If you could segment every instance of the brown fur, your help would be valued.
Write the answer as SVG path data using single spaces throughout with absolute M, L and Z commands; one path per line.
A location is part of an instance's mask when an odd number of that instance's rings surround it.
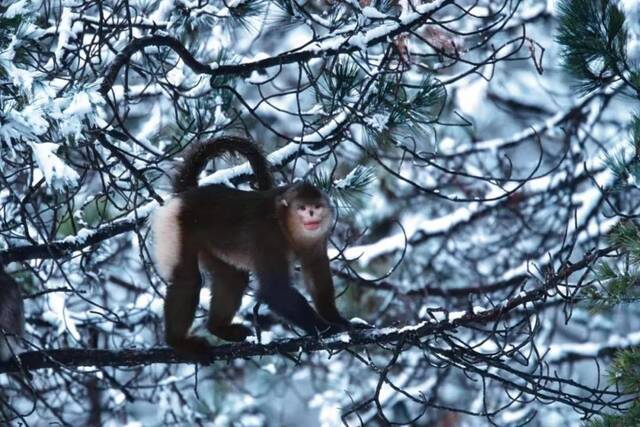
M 259 190 L 267 190 L 273 188 L 273 179 L 269 169 L 269 165 L 266 159 L 254 144 L 245 139 L 237 137 L 223 137 L 216 139 L 197 143 L 190 147 L 184 158 L 184 163 L 175 178 L 174 183 L 174 190 L 177 194 L 198 187 L 197 179 L 199 174 L 210 159 L 217 157 L 226 152 L 242 155 L 248 159 L 255 174 Z
M 252 144 L 244 140 L 234 140 L 242 145 L 242 152 L 250 152 L 258 166 L 256 173 L 261 186 L 269 189 L 258 191 L 244 191 L 217 185 L 192 188 L 178 194 L 179 208 L 172 217 L 161 212 L 154 217 L 178 227 L 177 238 L 163 239 L 162 235 L 155 236 L 157 254 L 176 253 L 176 259 L 165 277 L 169 282 L 165 308 L 166 339 L 168 344 L 181 352 L 196 353 L 202 350 L 201 341 L 188 335 L 198 301 L 200 279 L 199 262 L 213 277 L 211 308 L 207 328 L 213 334 L 228 341 L 243 341 L 250 332 L 244 325 L 231 323 L 249 281 L 248 271 L 253 271 L 259 283 L 258 298 L 268 304 L 272 310 L 309 334 L 332 333 L 348 329 L 351 324 L 338 313 L 334 299 L 334 289 L 327 256 L 327 241 L 332 221 L 332 213 L 328 198 L 324 193 L 309 183 L 300 183 L 278 188 L 271 188 L 271 176 L 264 172 L 261 165 L 267 165 L 266 161 L 256 161 L 259 151 L 251 152 Z M 294 257 L 300 260 L 306 282 L 318 314 L 292 285 L 290 278 L 291 261 Z M 224 150 L 207 147 L 217 141 L 210 141 L 198 152 L 219 153 Z M 201 159 L 196 163 L 187 157 L 184 168 L 206 164 Z M 181 171 L 178 176 L 197 176 L 199 171 Z M 305 229 L 304 221 L 314 223 L 313 230 Z M 154 230 L 165 230 L 164 224 L 154 224 Z M 165 247 L 176 243 L 179 247 Z

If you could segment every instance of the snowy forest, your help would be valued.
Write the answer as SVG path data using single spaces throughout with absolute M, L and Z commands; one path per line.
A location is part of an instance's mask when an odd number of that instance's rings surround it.
M 0 268 L 0 345 L 0 426 L 423 426 L 428 427 L 538 426 L 638 427 L 640 418 L 640 4 L 632 0 L 17 0 L 0 2 Z M 254 331 L 244 342 L 230 343 L 213 336 L 203 327 L 212 296 L 206 271 L 192 333 L 207 338 L 211 350 L 192 358 L 176 352 L 165 343 L 163 310 L 167 286 L 154 259 L 149 217 L 171 197 L 175 170 L 192 144 L 223 136 L 245 137 L 266 154 L 278 186 L 306 180 L 327 193 L 335 212 L 328 249 L 338 308 L 345 317 L 371 326 L 329 336 L 307 336 L 259 302 L 253 277 L 236 319 Z M 258 191 L 249 164 L 240 156 L 226 156 L 208 164 L 198 182 Z M 292 262 L 291 280 L 308 299 L 299 265 Z M 24 328 L 6 319 L 24 310 Z M 7 290 L 15 282 L 20 295 Z

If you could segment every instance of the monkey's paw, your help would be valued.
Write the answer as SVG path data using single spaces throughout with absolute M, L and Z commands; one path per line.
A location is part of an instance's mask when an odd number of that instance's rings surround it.
M 376 326 L 371 325 L 363 320 L 357 319 L 351 321 L 341 318 L 341 319 L 330 322 L 330 326 L 328 328 L 321 332 L 321 336 L 328 336 L 337 334 L 345 332 L 355 332 L 367 329 L 371 329 Z
M 376 328 L 375 327 L 375 326 L 360 318 L 355 317 L 350 320 L 350 322 L 351 328 L 355 330 L 370 329 Z
M 211 346 L 205 338 L 194 336 L 189 336 L 184 338 L 169 340 L 167 342 L 175 351 L 179 355 L 191 357 L 201 357 L 206 354 L 211 350 Z
M 328 327 L 319 332 L 321 336 L 328 336 L 337 334 L 350 331 L 352 329 L 350 323 L 346 320 L 343 322 L 339 321 L 335 322 L 334 321 L 330 322 Z
M 249 328 L 241 324 L 229 324 L 231 325 L 219 326 L 212 326 L 208 327 L 210 332 L 218 337 L 227 341 L 234 342 L 240 342 L 245 340 L 248 336 L 252 334 L 252 330 Z
M 374 326 L 359 318 L 352 318 L 350 321 L 342 317 L 336 320 L 333 320 L 330 322 L 332 326 L 336 325 L 341 328 L 341 332 L 346 331 L 353 331 L 365 329 L 369 329 L 374 328 Z

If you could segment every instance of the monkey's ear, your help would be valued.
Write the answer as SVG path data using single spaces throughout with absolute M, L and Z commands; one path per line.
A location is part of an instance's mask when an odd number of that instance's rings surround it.
M 287 207 L 289 206 L 288 202 L 285 198 L 281 198 L 279 202 L 281 206 Z

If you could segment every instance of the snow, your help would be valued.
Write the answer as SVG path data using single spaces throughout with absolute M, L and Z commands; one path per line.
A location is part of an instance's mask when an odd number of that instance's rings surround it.
M 186 77 L 184 71 L 185 64 L 180 60 L 175 67 L 170 70 L 167 74 L 167 81 L 173 85 L 180 87 L 185 80 Z
M 363 173 L 363 166 L 358 165 L 348 173 L 345 177 L 334 182 L 334 188 L 341 189 L 348 188 L 354 184 L 354 182 L 359 175 Z
M 302 112 L 302 114 L 307 115 L 314 115 L 318 114 L 322 115 L 326 115 L 324 108 L 322 104 L 316 104 L 311 107 L 311 108 L 307 110 Z
M 79 21 L 73 22 L 78 15 L 72 11 L 70 7 L 63 7 L 60 19 L 58 31 L 59 34 L 57 46 L 54 52 L 55 58 L 58 64 L 62 64 L 64 51 L 69 48 L 72 48 L 69 41 L 77 39 L 77 35 L 83 28 L 82 23 Z
M 93 82 L 73 93 L 53 100 L 53 107 L 50 116 L 58 120 L 60 131 L 65 137 L 79 139 L 83 137 L 85 130 L 85 120 L 94 125 L 106 124 L 102 116 L 103 112 L 99 109 L 104 104 L 104 100 L 97 90 L 102 80 L 98 80 Z
M 625 25 L 627 29 L 631 32 L 636 34 L 640 34 L 640 3 L 636 0 L 618 0 L 618 5 L 625 15 Z
M 34 84 L 34 80 L 43 78 L 42 72 L 22 68 L 17 66 L 13 62 L 15 58 L 15 50 L 20 43 L 18 36 L 26 36 L 25 32 L 29 31 L 37 34 L 42 32 L 36 26 L 29 24 L 22 24 L 18 30 L 18 35 L 12 38 L 8 46 L 2 51 L 0 51 L 0 67 L 4 69 L 7 75 L 11 80 L 12 84 L 18 88 L 22 94 L 32 101 L 35 101 L 33 88 Z M 39 103 L 43 103 L 41 99 Z
M 300 143 L 304 142 L 310 144 L 321 141 L 327 136 L 341 123 L 347 118 L 346 113 L 340 113 L 332 119 L 326 124 L 307 135 L 294 138 L 294 142 L 288 144 L 267 155 L 267 158 L 272 165 L 276 166 L 281 165 L 289 158 L 300 152 Z M 240 165 L 218 171 L 207 177 L 200 180 L 201 184 L 209 184 L 230 182 L 232 178 L 245 174 L 253 173 L 248 162 L 247 162 Z M 302 152 L 313 152 L 306 145 L 302 145 Z
M 486 94 L 489 85 L 488 81 L 483 78 L 477 77 L 473 82 L 469 84 L 462 90 L 456 91 L 456 103 L 462 112 L 468 115 L 473 115 L 479 111 L 485 102 Z
M 352 317 L 350 320 L 351 323 L 358 325 L 358 324 L 361 325 L 371 326 L 368 322 L 358 317 Z
M 22 138 L 32 138 L 43 134 L 49 129 L 49 123 L 45 120 L 45 116 L 39 101 L 25 106 L 21 111 L 13 108 L 13 103 L 7 102 L 8 110 L 2 111 L 7 121 L 0 126 L 0 139 L 8 144 L 14 139 L 18 140 Z
M 3 14 L 2 14 L 4 18 L 9 19 L 13 18 L 19 15 L 25 14 L 29 11 L 28 7 L 28 0 L 18 0 L 9 5 Z
M 371 29 L 366 29 L 360 32 L 356 32 L 349 37 L 337 34 L 328 37 L 321 41 L 312 43 L 311 45 L 303 48 L 302 51 L 309 51 L 317 52 L 337 50 L 346 43 L 364 50 L 371 41 L 385 36 L 398 29 L 400 25 L 410 25 L 422 18 L 423 15 L 441 6 L 444 0 L 436 0 L 428 3 L 419 5 L 415 8 L 415 12 L 403 14 L 400 18 L 400 23 L 391 19 L 383 21 L 378 25 Z M 367 13 L 376 14 L 370 8 Z
M 384 19 L 388 17 L 387 15 L 381 12 L 377 9 L 375 7 L 369 6 L 365 6 L 367 7 L 362 8 L 362 14 L 368 18 L 373 19 Z
M 84 244 L 87 240 L 89 238 L 94 234 L 90 229 L 83 228 L 78 231 L 75 235 L 71 235 L 66 237 L 62 240 L 63 243 L 72 244 L 80 244 L 78 245 Z
M 503 423 L 507 424 L 511 424 L 516 423 L 519 421 L 523 421 L 531 414 L 531 410 L 528 406 L 517 410 L 509 410 L 505 411 L 500 414 L 500 419 L 501 417 Z
M 624 336 L 614 334 L 609 337 L 607 341 L 601 342 L 567 343 L 559 343 L 550 345 L 545 360 L 548 362 L 556 362 L 569 357 L 574 356 L 583 358 L 592 357 L 597 357 L 600 352 L 608 348 L 621 349 L 640 345 L 640 332 L 635 332 Z
M 338 398 L 334 392 L 330 391 L 323 394 L 317 394 L 309 403 L 309 408 L 320 408 L 319 420 L 321 427 L 333 427 L 341 424 L 341 410 Z
M 31 142 L 30 145 L 33 151 L 34 158 L 48 185 L 57 189 L 59 184 L 70 186 L 74 185 L 80 177 L 76 171 L 62 161 L 55 153 L 61 145 L 53 143 L 39 143 Z
M 442 233 L 468 221 L 475 215 L 487 210 L 500 203 L 500 199 L 488 202 L 468 202 L 465 207 L 459 208 L 444 216 L 437 218 L 418 217 L 412 221 L 417 225 L 413 227 L 405 226 L 406 237 L 407 241 L 411 241 L 413 237 L 419 233 L 430 235 L 436 235 Z M 401 232 L 366 245 L 352 246 L 342 252 L 345 257 L 350 260 L 355 260 L 364 267 L 378 257 L 400 250 L 405 246 L 405 234 Z M 574 195 L 574 200 L 580 207 L 576 216 L 578 220 L 577 224 L 583 224 L 597 205 L 602 195 L 598 188 L 593 187 Z M 529 181 L 525 187 L 528 194 L 543 193 L 562 185 L 567 177 L 561 173 L 552 178 L 546 177 Z M 606 170 L 593 176 L 600 187 L 605 188 L 610 185 L 615 177 L 611 171 Z M 591 220 L 589 228 L 590 234 L 594 235 L 609 229 L 616 221 L 609 221 L 602 222 Z M 574 176 L 584 175 L 586 165 L 589 170 L 593 170 L 598 164 L 602 165 L 602 159 L 592 159 L 586 164 L 580 164 L 574 172 Z M 504 274 L 502 280 L 525 274 L 530 269 L 526 263 L 519 267 Z M 624 148 L 628 146 L 625 141 L 619 141 L 617 145 L 611 147 L 611 153 L 623 152 L 627 157 L 633 155 L 632 151 Z M 500 196 L 503 189 L 496 188 L 497 192 L 486 196 L 488 198 Z M 331 257 L 337 256 L 338 252 L 334 249 L 330 249 L 329 253 Z M 570 231 L 574 228 L 573 220 L 570 225 Z M 543 259 L 537 262 L 544 264 Z
M 585 106 L 598 99 L 604 93 L 609 93 L 618 89 L 619 84 L 613 84 L 603 90 L 599 90 L 585 96 L 574 105 L 564 110 L 560 111 L 542 123 L 531 126 L 526 128 L 507 139 L 497 138 L 481 141 L 477 141 L 472 144 L 448 144 L 456 150 L 449 151 L 443 150 L 443 155 L 462 156 L 471 152 L 488 151 L 494 151 L 512 146 L 517 143 L 534 137 L 556 129 L 558 124 L 565 120 L 568 115 L 576 109 Z M 470 113 L 475 114 L 479 107 L 475 103 L 475 99 L 466 93 L 461 95 L 459 90 L 456 94 L 457 103 L 463 110 L 467 109 Z M 476 94 L 484 93 L 484 91 L 478 92 L 476 87 Z M 475 83 L 479 86 L 483 83 Z
M 457 320 L 461 318 L 467 314 L 467 312 L 463 311 L 456 311 L 458 312 L 453 312 L 449 313 L 448 319 L 449 321 L 453 321 Z
M 125 403 L 126 399 L 126 398 L 125 394 L 118 390 L 114 389 L 111 389 L 107 391 L 116 406 L 120 406 Z
M 399 25 L 394 22 L 392 23 L 387 23 L 376 27 L 371 30 L 366 31 L 364 37 L 364 42 L 369 43 L 376 39 L 382 38 L 387 35 L 399 28 Z
M 338 335 L 337 339 L 341 342 L 347 343 L 351 342 L 351 338 L 348 334 L 344 333 Z
M 176 10 L 175 1 L 173 0 L 160 0 L 157 7 L 149 17 L 149 21 L 152 22 L 161 23 L 167 21 L 171 13 Z
M 384 132 L 387 128 L 387 124 L 389 120 L 389 114 L 375 113 L 370 117 L 366 117 L 364 120 L 368 125 L 379 132 Z
M 348 41 L 350 45 L 355 46 L 362 50 L 366 50 L 368 41 L 366 35 L 361 33 L 357 33 L 350 37 Z
M 240 6 L 248 1 L 249 0 L 227 0 L 229 1 L 225 1 L 225 6 L 226 6 L 231 9 Z
M 42 319 L 57 326 L 57 334 L 68 332 L 75 341 L 80 341 L 81 337 L 76 325 L 75 317 L 75 313 L 66 307 L 66 294 L 59 292 L 46 293 L 47 307 L 48 309 L 43 312 Z M 48 287 L 54 289 L 62 287 L 66 288 L 68 287 L 65 281 L 55 279 L 48 281 Z
M 273 375 L 276 375 L 278 371 L 276 367 L 273 363 L 269 363 L 265 365 L 260 368 Z
M 272 342 L 273 342 L 275 337 L 273 332 L 271 331 L 262 331 L 261 334 L 261 344 L 266 345 Z M 258 344 L 258 342 L 257 337 L 253 336 L 249 336 L 248 338 L 247 336 L 247 342 L 251 343 Z
M 68 107 L 64 110 L 63 114 L 71 116 L 74 115 L 85 115 L 92 112 L 92 105 L 91 101 L 90 94 L 85 92 L 81 92 L 74 95 L 70 102 Z
M 490 202 L 481 204 L 473 202 L 468 204 L 468 207 L 460 208 L 445 216 L 431 219 L 419 216 L 413 221 L 418 227 L 408 227 L 407 224 L 403 224 L 407 235 L 406 239 L 409 240 L 415 235 L 420 232 L 425 232 L 431 234 L 436 234 L 450 229 L 457 224 L 468 221 L 472 214 L 481 208 L 485 208 L 496 202 Z M 367 265 L 374 259 L 380 256 L 400 249 L 404 247 L 406 243 L 405 234 L 401 232 L 394 235 L 381 239 L 374 243 L 366 245 L 348 247 L 343 253 L 347 259 L 358 260 L 359 265 Z M 336 250 L 330 250 L 330 256 L 334 257 L 338 255 Z

